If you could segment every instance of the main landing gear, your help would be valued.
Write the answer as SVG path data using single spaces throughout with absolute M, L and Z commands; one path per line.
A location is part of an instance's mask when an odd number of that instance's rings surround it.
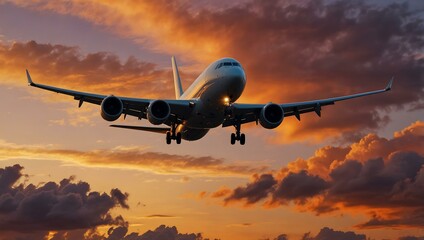
M 236 141 L 239 141 L 241 145 L 244 145 L 245 143 L 245 134 L 244 134 L 240 132 L 241 126 L 240 124 L 235 124 L 237 125 L 234 125 L 236 129 L 236 133 L 232 133 L 231 136 L 231 144 L 234 145 Z
M 177 144 L 181 144 L 181 138 L 182 140 L 181 132 L 176 133 L 176 125 L 174 124 L 172 124 L 171 129 L 171 131 L 167 131 L 166 134 L 166 142 L 167 144 L 171 144 L 171 141 L 174 140 L 175 140 Z

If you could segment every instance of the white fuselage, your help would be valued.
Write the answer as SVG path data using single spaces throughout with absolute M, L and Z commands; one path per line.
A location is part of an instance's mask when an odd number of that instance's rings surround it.
M 223 58 L 213 63 L 206 68 L 179 99 L 194 100 L 195 105 L 190 117 L 185 120 L 178 126 L 177 131 L 181 133 L 184 140 L 196 140 L 205 136 L 209 129 L 217 127 L 222 124 L 225 118 L 225 110 L 228 105 L 238 99 L 241 95 L 244 89 L 246 82 L 246 78 L 245 73 L 239 62 L 231 58 Z

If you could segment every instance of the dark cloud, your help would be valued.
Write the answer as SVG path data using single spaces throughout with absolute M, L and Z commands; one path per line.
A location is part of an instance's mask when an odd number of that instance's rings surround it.
M 424 240 L 424 237 L 407 236 L 403 237 L 398 238 L 398 240 Z
M 357 234 L 353 232 L 350 231 L 346 232 L 340 231 L 336 231 L 330 228 L 326 227 L 325 227 L 313 238 L 305 238 L 308 240 L 357 240 L 366 240 L 366 236 L 363 234 Z
M 164 225 L 161 225 L 153 231 L 150 230 L 136 238 L 132 238 L 130 239 L 145 240 L 195 240 L 202 239 L 200 233 L 196 234 L 193 233 L 189 234 L 185 234 L 179 233 L 176 227 L 168 227 Z
M 288 240 L 288 238 L 286 234 L 282 234 L 278 236 L 274 239 L 277 240 Z
M 110 211 L 116 207 L 128 208 L 128 194 L 113 188 L 109 194 L 90 191 L 90 185 L 85 182 L 75 182 L 74 177 L 64 179 L 59 183 L 49 182 L 36 186 L 32 184 L 26 186 L 18 182 L 23 176 L 22 171 L 23 167 L 18 165 L 0 168 L 0 240 L 28 240 L 43 240 L 47 238 L 54 240 L 172 240 L 199 240 L 203 239 L 200 233 L 191 233 L 187 234 L 179 233 L 175 227 L 169 227 L 162 225 L 153 231 L 148 231 L 143 234 L 133 232 L 128 234 L 128 224 L 121 216 L 112 217 Z M 96 228 L 105 225 L 118 225 L 118 227 L 111 227 L 106 234 L 100 234 Z M 173 216 L 156 214 L 147 217 L 175 217 Z
M 120 206 L 124 208 L 129 209 L 129 205 L 127 203 L 128 195 L 130 194 L 126 193 L 122 193 L 118 188 L 117 190 L 116 188 L 111 190 L 111 197 L 117 201 L 118 203 L 119 201 Z
M 363 234 L 358 234 L 354 232 L 350 231 L 347 232 L 339 231 L 334 230 L 328 227 L 323 227 L 320 231 L 315 237 L 312 237 L 310 232 L 304 234 L 301 239 L 304 240 L 365 240 L 367 239 L 365 235 Z M 275 238 L 273 239 L 276 240 L 287 240 L 289 239 L 287 235 L 286 234 L 282 234 Z
M 0 235 L 0 240 L 43 240 L 47 239 L 54 240 L 202 240 L 204 239 L 200 233 L 179 233 L 175 226 L 171 227 L 162 225 L 153 230 L 149 230 L 144 233 L 130 232 L 128 230 L 128 226 L 124 226 L 112 227 L 108 229 L 107 233 L 103 234 L 99 232 L 96 228 L 59 231 L 52 233 L 47 232 L 31 233 L 16 233 L 4 235 Z
M 249 204 L 255 203 L 262 199 L 267 197 L 270 192 L 274 192 L 274 187 L 277 182 L 271 174 L 261 174 L 263 175 L 253 177 L 255 178 L 253 182 L 248 184 L 244 187 L 239 187 L 234 190 L 229 197 L 225 198 L 226 203 L 231 201 L 243 199 L 246 200 L 246 203 Z M 218 196 L 220 195 L 214 194 Z
M 31 183 L 27 186 L 20 184 L 17 185 L 18 180 L 23 176 L 21 172 L 23 167 L 19 165 L 0 169 L 0 232 L 6 232 L 11 231 L 24 232 L 45 231 L 94 228 L 101 225 L 124 225 L 126 224 L 122 217 L 112 217 L 110 211 L 114 208 L 120 206 L 125 208 L 129 207 L 126 202 L 128 195 L 123 193 L 118 189 L 113 189 L 110 195 L 93 191 L 90 191 L 90 187 L 88 183 L 84 182 L 73 182 L 73 178 L 64 179 L 58 184 L 54 182 L 48 182 L 37 187 Z
M 307 173 L 304 169 L 302 172 L 296 173 L 291 172 L 282 180 L 273 194 L 273 198 L 277 200 L 277 201 L 282 200 L 286 201 L 295 200 L 302 200 L 319 194 L 328 188 L 329 184 L 324 180 L 318 176 L 312 176 Z
M 255 176 L 255 180 L 244 187 L 239 187 L 233 190 L 229 196 L 225 198 L 225 202 L 230 202 L 234 200 L 244 200 L 248 204 L 252 204 L 257 202 L 266 198 L 272 193 L 272 201 L 283 202 L 287 203 L 287 202 L 292 200 L 301 201 L 319 194 L 327 188 L 329 184 L 324 180 L 317 176 L 311 176 L 306 171 L 302 171 L 298 173 L 290 172 L 280 183 L 270 174 L 263 174 L 259 176 Z
M 372 137 L 373 141 L 369 143 L 369 135 L 363 138 L 349 148 L 343 147 L 338 151 L 333 147 L 326 147 L 317 151 L 315 156 L 307 160 L 298 160 L 284 168 L 277 174 L 269 174 L 255 175 L 254 179 L 244 187 L 240 187 L 215 195 L 224 198 L 225 203 L 240 201 L 247 204 L 252 204 L 261 201 L 267 206 L 287 205 L 292 202 L 303 210 L 313 211 L 318 214 L 347 209 L 357 209 L 371 216 L 370 220 L 356 226 L 360 228 L 375 228 L 387 226 L 396 227 L 424 227 L 424 192 L 422 188 L 424 184 L 424 156 L 422 146 L 424 139 L 424 123 L 417 122 L 396 133 L 394 139 Z M 356 155 L 356 159 L 351 157 Z

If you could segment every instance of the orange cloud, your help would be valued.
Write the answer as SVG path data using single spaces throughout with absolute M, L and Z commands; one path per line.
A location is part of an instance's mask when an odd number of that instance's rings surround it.
M 423 193 L 422 188 L 424 181 L 424 150 L 422 146 L 424 139 L 424 122 L 418 121 L 399 132 L 395 133 L 392 139 L 382 138 L 371 134 L 354 143 L 349 147 L 325 147 L 318 150 L 313 157 L 306 160 L 299 159 L 289 164 L 277 174 L 266 174 L 254 175 L 253 180 L 245 185 L 219 195 L 227 203 L 240 202 L 250 205 L 262 202 L 268 207 L 274 207 L 294 203 L 300 211 L 312 211 L 319 214 L 337 211 L 347 212 L 352 211 L 365 213 L 371 216 L 370 220 L 356 226 L 360 228 L 397 227 L 422 227 L 424 223 Z
M 35 82 L 53 85 L 60 87 L 78 90 L 108 94 L 123 95 L 148 98 L 169 97 L 173 96 L 172 81 L 172 74 L 170 71 L 157 69 L 155 64 L 147 62 L 141 61 L 133 57 L 128 58 L 126 61 L 121 61 L 116 54 L 102 52 L 92 53 L 83 55 L 77 47 L 71 47 L 62 45 L 40 44 L 33 41 L 25 43 L 16 42 L 11 45 L 0 45 L 0 69 L 1 83 L 22 86 L 26 86 L 25 69 L 29 69 Z M 168 85 L 162 83 L 170 81 Z
M 62 149 L 55 149 L 38 146 L 23 146 L 0 141 L 0 160 L 16 158 L 22 158 L 54 160 L 71 162 L 88 166 L 95 166 L 136 169 L 154 172 L 160 174 L 179 174 L 190 173 L 192 176 L 197 175 L 210 175 L 217 176 L 215 174 L 231 176 L 245 176 L 253 173 L 266 171 L 267 167 L 265 166 L 252 167 L 247 165 L 233 164 L 225 164 L 223 159 L 219 159 L 208 156 L 200 157 L 196 157 L 188 155 L 175 155 L 156 152 L 149 152 L 140 147 L 118 147 L 111 149 L 103 149 L 88 151 L 81 151 Z

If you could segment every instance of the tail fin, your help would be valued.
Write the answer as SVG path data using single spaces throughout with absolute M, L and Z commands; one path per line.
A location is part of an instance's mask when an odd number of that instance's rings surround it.
M 179 74 L 178 68 L 176 62 L 176 60 L 174 56 L 172 56 L 172 65 L 173 71 L 174 83 L 175 89 L 176 99 L 179 99 L 183 93 L 182 85 L 181 84 L 181 80 Z

